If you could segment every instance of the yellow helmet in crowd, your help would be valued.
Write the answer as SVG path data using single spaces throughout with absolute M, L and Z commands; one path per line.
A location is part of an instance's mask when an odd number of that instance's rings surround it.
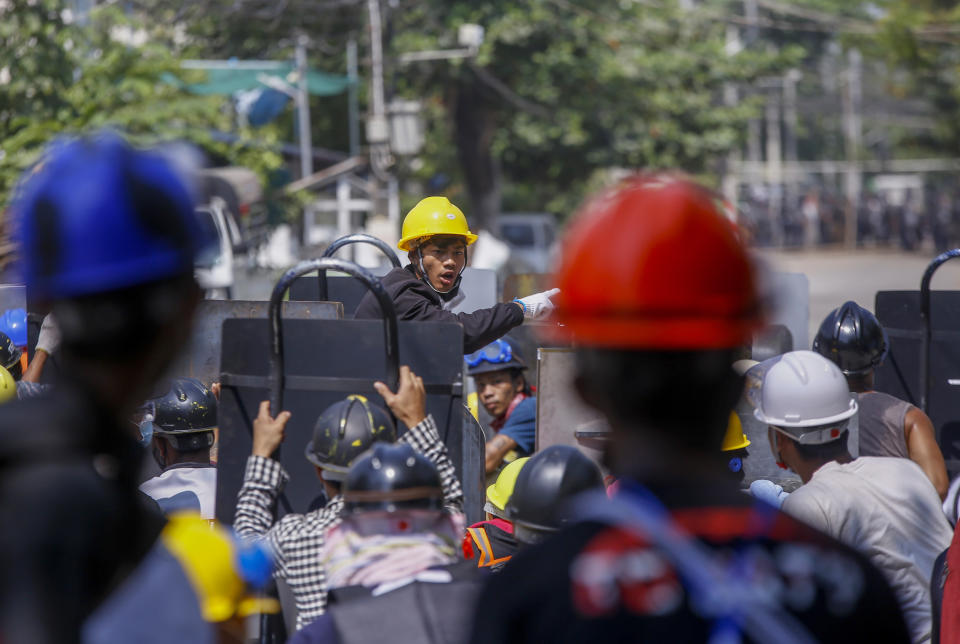
M 398 244 L 398 248 L 404 251 L 410 251 L 417 247 L 423 240 L 436 235 L 454 235 L 463 237 L 467 246 L 473 243 L 479 238 L 470 231 L 464 213 L 447 198 L 438 196 L 431 196 L 423 199 L 410 210 L 404 219 L 402 226 L 402 236 Z
M 16 397 L 16 383 L 13 377 L 6 368 L 0 367 L 0 404 L 4 403 Z
M 721 451 L 731 451 L 745 448 L 751 444 L 743 431 L 742 424 L 739 417 L 735 412 L 731 412 L 729 417 L 727 429 L 722 444 Z
M 492 514 L 501 515 L 514 489 L 516 481 L 521 470 L 524 465 L 529 459 L 529 456 L 517 459 L 505 466 L 498 476 L 495 482 L 487 488 L 487 496 L 488 502 L 486 510 Z
M 170 516 L 162 534 L 163 543 L 181 564 L 198 597 L 203 618 L 210 622 L 223 622 L 235 616 L 243 617 L 256 613 L 275 613 L 280 610 L 276 600 L 259 598 L 249 595 L 246 583 L 238 571 L 237 551 L 232 537 L 226 530 L 192 512 L 180 512 Z

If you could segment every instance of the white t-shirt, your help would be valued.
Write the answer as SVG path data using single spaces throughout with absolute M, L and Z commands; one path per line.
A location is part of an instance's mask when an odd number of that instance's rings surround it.
M 931 618 L 929 586 L 934 561 L 951 543 L 952 531 L 943 513 L 939 496 L 922 469 L 911 460 L 892 457 L 861 457 L 845 465 L 830 461 L 814 473 L 811 480 L 787 497 L 782 506 L 783 511 L 861 551 L 885 574 L 900 602 L 913 642 L 929 641 L 931 633 Z
M 204 519 L 215 519 L 216 467 L 211 465 L 179 464 L 167 468 L 161 474 L 146 481 L 138 488 L 156 501 L 165 514 L 178 510 L 191 510 L 199 512 Z

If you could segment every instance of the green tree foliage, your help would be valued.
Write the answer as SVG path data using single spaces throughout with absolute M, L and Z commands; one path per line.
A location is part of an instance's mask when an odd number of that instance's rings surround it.
M 223 98 L 193 96 L 163 80 L 166 74 L 182 76 L 178 61 L 165 45 L 149 39 L 137 46 L 120 42 L 122 33 L 135 34 L 140 26 L 111 5 L 94 10 L 84 26 L 65 22 L 60 3 L 54 0 L 10 0 L 0 12 L 0 69 L 9 79 L 0 92 L 0 196 L 4 203 L 21 172 L 36 161 L 46 143 L 59 134 L 81 134 L 108 127 L 122 132 L 135 142 L 144 144 L 175 139 L 197 143 L 213 156 L 266 173 L 282 164 L 279 155 L 264 147 L 277 137 L 270 129 L 257 131 L 257 139 L 240 130 L 238 142 L 229 144 L 213 139 L 213 131 L 237 131 L 231 110 L 225 109 Z
M 795 47 L 772 53 L 750 49 L 728 57 L 724 52 L 727 22 L 717 15 L 720 0 L 687 11 L 675 0 L 636 3 L 619 0 L 486 0 L 479 2 L 436 0 L 382 0 L 387 94 L 423 100 L 428 124 L 426 148 L 417 160 L 395 168 L 402 178 L 422 184 L 442 173 L 450 178 L 449 195 L 469 202 L 472 220 L 482 227 L 504 205 L 506 209 L 569 211 L 580 201 L 585 191 L 610 168 L 679 168 L 701 175 L 716 175 L 716 161 L 741 141 L 747 118 L 756 113 L 755 102 L 725 107 L 722 97 L 725 82 L 749 84 L 763 75 L 776 73 L 800 55 Z M 301 31 L 312 38 L 311 65 L 342 74 L 345 42 L 351 35 L 361 41 L 361 75 L 368 80 L 367 3 L 359 0 L 211 0 L 201 3 L 177 0 L 136 3 L 157 24 L 188 24 L 188 37 L 184 51 L 198 57 L 289 57 L 294 34 Z M 399 64 L 397 56 L 405 52 L 457 48 L 457 29 L 466 22 L 483 25 L 487 34 L 476 59 Z M 327 118 L 328 109 L 314 118 L 314 142 L 343 150 L 345 120 Z
M 485 26 L 487 36 L 476 59 L 462 64 L 427 63 L 396 71 L 412 94 L 435 95 L 446 106 L 464 178 L 476 212 L 492 215 L 497 205 L 484 198 L 498 189 L 499 174 L 506 178 L 506 209 L 570 212 L 597 173 L 612 168 L 679 168 L 694 174 L 711 175 L 716 169 L 715 162 L 741 142 L 746 120 L 757 111 L 751 102 L 726 107 L 722 99 L 725 83 L 745 84 L 781 69 L 800 54 L 795 48 L 771 54 L 746 49 L 731 56 L 725 54 L 726 24 L 702 9 L 685 10 L 673 2 L 643 3 L 608 0 L 587 3 L 558 0 L 503 0 L 479 3 L 422 2 L 394 12 L 395 51 L 451 47 L 458 25 L 472 22 Z

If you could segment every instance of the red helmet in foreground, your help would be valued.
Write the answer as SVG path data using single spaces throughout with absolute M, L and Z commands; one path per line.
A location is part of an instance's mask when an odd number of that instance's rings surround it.
M 664 174 L 636 175 L 614 189 L 595 198 L 581 210 L 565 236 L 561 263 L 556 273 L 555 285 L 561 289 L 555 300 L 554 320 L 564 326 L 555 328 L 558 335 L 586 346 L 647 350 L 701 350 L 733 347 L 749 342 L 752 333 L 762 322 L 760 301 L 750 259 L 723 212 L 719 197 L 686 177 Z

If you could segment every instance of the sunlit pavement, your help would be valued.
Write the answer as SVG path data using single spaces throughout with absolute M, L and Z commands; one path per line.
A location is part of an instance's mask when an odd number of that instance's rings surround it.
M 761 251 L 760 254 L 775 270 L 804 273 L 808 276 L 810 289 L 809 339 L 813 338 L 821 320 L 834 308 L 850 298 L 873 311 L 876 292 L 880 290 L 918 290 L 924 270 L 936 254 L 932 251 L 913 253 L 867 249 L 853 250 L 821 250 Z M 933 289 L 960 289 L 960 257 L 948 262 L 939 269 L 932 282 Z

